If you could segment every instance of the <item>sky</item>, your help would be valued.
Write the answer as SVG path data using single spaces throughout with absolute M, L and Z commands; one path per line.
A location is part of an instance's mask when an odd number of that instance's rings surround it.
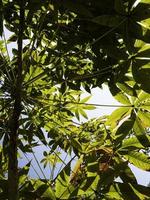
M 115 105 L 119 105 L 119 103 L 114 99 L 109 91 L 108 87 L 105 85 L 104 84 L 103 89 L 97 88 L 92 89 L 91 94 L 92 92 L 92 96 L 88 103 L 99 104 Z M 19 161 L 19 166 L 22 167 L 26 162 L 27 164 L 28 160 L 32 160 L 32 164 L 31 168 L 29 172 L 29 175 L 34 178 L 37 178 L 37 173 L 39 174 L 41 178 L 45 178 L 45 177 L 49 178 L 50 176 L 50 170 L 47 166 L 44 171 L 44 174 L 42 173 L 43 169 L 41 164 L 39 162 L 40 167 L 38 165 L 36 161 L 33 156 L 34 155 L 27 154 L 28 159 L 23 155 L 21 155 L 22 157 Z M 136 177 L 139 184 L 144 185 L 148 185 L 150 181 L 150 172 L 146 172 L 135 167 L 131 165 L 130 166 L 131 168 Z M 109 115 L 117 108 L 111 107 L 99 107 L 99 108 L 85 112 L 88 114 L 89 119 L 93 118 L 97 118 L 104 115 Z M 35 155 L 38 159 L 38 161 L 40 161 L 43 157 L 43 151 L 48 149 L 43 146 L 41 147 L 42 146 L 35 148 Z M 12 55 L 12 48 L 15 48 L 16 46 L 15 42 L 14 44 L 9 44 L 8 46 L 8 50 L 11 57 Z M 57 168 L 55 173 L 59 172 L 59 170 L 63 167 L 62 164 L 58 164 Z M 63 155 L 64 159 L 66 157 L 65 163 L 66 162 L 67 164 L 67 162 L 70 158 L 65 155 L 65 152 Z M 6 37 L 7 39 L 10 35 L 10 31 L 9 33 L 6 29 Z M 83 97 L 90 96 L 88 95 L 90 94 L 85 92 L 82 97 Z M 81 118 L 84 123 L 85 119 Z

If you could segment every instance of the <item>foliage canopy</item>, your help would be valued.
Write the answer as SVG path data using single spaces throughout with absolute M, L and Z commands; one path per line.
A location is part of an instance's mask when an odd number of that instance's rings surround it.
M 108 0 L 102 1 L 94 0 L 47 0 L 43 1 L 37 0 L 0 0 L 0 81 L 0 137 L 2 145 L 0 152 L 0 198 L 12 200 L 30 200 L 41 199 L 45 200 L 68 199 L 113 199 L 120 200 L 126 199 L 145 200 L 150 198 L 150 191 L 148 187 L 139 185 L 129 166 L 130 163 L 137 167 L 146 171 L 150 171 L 150 161 L 149 157 L 150 137 L 149 131 L 150 123 L 150 6 L 150 0 Z M 89 97 L 81 99 L 81 86 L 89 93 L 93 87 L 102 87 L 102 84 L 107 84 L 111 93 L 121 105 L 109 116 L 105 116 L 76 125 L 73 121 L 74 116 L 79 120 L 81 116 L 87 118 L 86 110 L 95 109 L 94 105 L 88 104 Z M 31 162 L 19 170 L 17 154 L 18 150 L 25 154 L 34 152 L 33 148 L 40 144 L 44 145 L 50 150 L 44 152 L 42 162 L 45 168 L 48 164 L 51 168 L 51 179 L 33 179 L 28 176 L 29 168 L 33 167 Z M 66 164 L 59 152 L 60 148 L 65 153 L 70 155 L 70 159 Z M 57 162 L 61 162 L 63 167 L 55 177 L 54 170 Z M 5 34 L 9 29 L 10 37 L 6 39 Z M 71 164 L 76 156 L 76 161 L 74 169 Z M 12 52 L 7 48 L 12 45 Z

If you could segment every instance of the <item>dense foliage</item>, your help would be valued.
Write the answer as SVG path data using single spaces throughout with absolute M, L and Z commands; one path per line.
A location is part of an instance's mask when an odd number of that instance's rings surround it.
M 80 199 L 145 200 L 150 198 L 150 191 L 148 187 L 139 185 L 129 166 L 131 164 L 146 171 L 150 171 L 150 161 L 149 157 L 150 137 L 149 131 L 150 123 L 150 6 L 150 0 L 73 0 L 44 0 L 0 0 L 0 81 L 0 137 L 1 141 L 0 156 L 0 199 L 19 200 L 30 200 L 41 199 L 45 200 L 68 199 Z M 90 93 L 91 89 L 95 87 L 102 88 L 102 84 L 107 84 L 114 98 L 120 102 L 120 106 L 109 116 L 105 116 L 79 124 L 73 122 L 74 116 L 80 121 L 81 116 L 87 118 L 86 110 L 94 109 L 93 105 L 87 103 L 89 97 L 81 99 L 81 87 Z M 18 169 L 18 152 L 34 154 L 34 150 L 40 143 L 50 149 L 44 152 L 41 162 L 45 168 L 48 164 L 52 169 L 51 179 L 33 179 L 28 176 L 29 168 L 34 167 L 30 161 L 24 168 Z M 57 162 L 61 162 L 63 168 L 54 176 L 54 168 Z M 66 163 L 63 159 L 64 154 L 70 155 L 70 160 Z M 8 40 L 5 34 L 9 31 L 10 36 Z

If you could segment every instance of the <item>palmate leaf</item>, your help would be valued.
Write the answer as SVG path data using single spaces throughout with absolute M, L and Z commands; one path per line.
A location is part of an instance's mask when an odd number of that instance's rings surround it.
M 146 102 L 142 102 L 138 101 L 137 105 L 132 106 L 129 96 L 136 96 L 134 89 L 137 83 L 140 87 L 149 92 L 149 47 L 144 45 L 137 54 L 139 47 L 135 47 L 133 42 L 139 38 L 146 42 L 150 42 L 149 31 L 149 8 L 146 0 L 141 1 L 135 0 L 128 1 L 116 0 L 94 1 L 90 0 L 86 1 L 77 0 L 75 4 L 69 0 L 61 1 L 54 1 L 49 4 L 49 1 L 32 0 L 26 2 L 25 11 L 25 23 L 23 32 L 31 45 L 28 45 L 23 48 L 23 86 L 21 89 L 22 108 L 21 115 L 29 116 L 29 120 L 24 123 L 25 128 L 20 125 L 23 130 L 19 132 L 19 140 L 22 136 L 27 138 L 30 137 L 29 141 L 33 144 L 31 135 L 37 136 L 40 141 L 45 145 L 47 144 L 43 127 L 47 127 L 51 139 L 50 143 L 53 151 L 59 146 L 67 151 L 69 149 L 78 150 L 78 154 L 88 147 L 95 151 L 95 157 L 91 163 L 89 159 L 86 164 L 87 174 L 83 178 L 84 173 L 79 174 L 80 181 L 75 191 L 75 186 L 70 183 L 71 162 L 64 168 L 56 178 L 53 187 L 47 182 L 33 179 L 30 192 L 26 191 L 25 199 L 77 199 L 80 195 L 79 199 L 94 199 L 94 196 L 86 196 L 104 190 L 103 199 L 139 199 L 143 198 L 136 191 L 130 184 L 113 184 L 115 176 L 120 176 L 124 182 L 134 182 L 132 175 L 126 168 L 119 169 L 114 167 L 113 158 L 115 155 L 124 152 L 123 156 L 128 156 L 127 152 L 133 150 L 136 152 L 148 145 L 145 141 L 147 137 L 144 134 L 145 126 L 149 126 L 148 108 Z M 85 105 L 88 99 L 78 100 L 74 97 L 64 95 L 69 88 L 80 89 L 85 74 L 91 74 L 101 69 L 105 76 L 98 76 L 94 74 L 94 78 L 86 77 L 87 88 L 91 88 L 113 79 L 109 87 L 115 98 L 121 103 L 128 107 L 119 109 L 112 114 L 108 120 L 108 124 L 113 130 L 115 141 L 111 132 L 103 122 L 93 124 L 93 127 L 86 125 L 81 129 L 71 127 L 72 121 L 71 111 L 78 119 L 81 115 L 86 118 L 88 118 L 84 110 L 93 109 L 92 105 Z M 19 11 L 18 1 L 11 1 L 3 0 L 5 14 L 0 19 L 4 17 L 7 26 L 19 38 L 18 30 L 20 30 L 18 17 Z M 107 166 L 102 168 L 97 161 L 98 151 L 94 150 L 98 147 L 101 146 L 107 149 L 109 145 L 115 151 L 111 153 L 105 151 L 105 154 L 111 154 L 113 160 Z M 124 78 L 124 74 L 128 73 L 131 78 L 130 67 L 130 61 L 133 61 L 133 75 L 136 83 L 131 84 Z M 111 169 L 105 176 L 101 175 L 102 186 L 97 187 L 99 168 L 104 170 Z M 14 104 L 14 98 L 4 120 L 6 125 Z M 67 112 L 62 109 L 66 101 L 73 102 Z M 18 65 L 17 58 L 13 55 L 13 63 L 15 76 Z M 59 85 L 63 85 L 61 89 L 53 92 L 49 89 L 55 85 Z M 109 189 L 108 184 L 113 185 L 112 193 L 105 198 L 105 194 Z M 4 139 L 6 156 L 9 138 L 5 135 Z M 26 130 L 32 122 L 38 125 L 27 132 Z M 132 109 L 137 111 L 134 117 L 130 117 Z M 130 137 L 136 135 L 136 141 L 129 141 Z M 53 161 L 53 157 L 49 157 L 45 163 Z M 134 53 L 128 61 L 128 52 Z M 136 163 L 135 158 L 130 156 L 130 160 Z M 67 64 L 68 57 L 74 60 Z M 100 61 L 95 62 L 95 57 L 100 57 Z M 4 87 L 4 96 L 9 92 Z M 2 24 L 0 24 L 0 35 L 2 31 Z M 4 77 L 8 77 L 3 68 Z M 129 46 L 134 46 L 131 52 Z M 9 132 L 7 126 L 5 132 Z M 100 44 L 97 42 L 101 38 Z M 87 59 L 91 61 L 86 63 Z M 27 99 L 28 96 L 33 98 Z M 0 4 L 0 12 L 2 7 Z M 87 65 L 91 62 L 91 66 Z M 52 102 L 48 102 L 51 98 Z M 124 117 L 128 117 L 127 121 Z M 118 150 L 118 145 L 121 150 Z M 85 198 L 80 196 L 85 195 Z M 30 55 L 26 57 L 29 52 Z
M 125 158 L 131 163 L 135 166 L 141 169 L 146 171 L 150 171 L 150 160 L 148 156 L 143 153 L 142 153 L 135 151 L 129 151 L 127 155 L 125 155 Z
M 68 107 L 66 108 L 73 112 L 78 120 L 80 121 L 80 115 L 84 117 L 86 119 L 88 119 L 88 115 L 86 114 L 85 110 L 94 110 L 95 108 L 95 106 L 88 104 L 86 104 L 88 100 L 92 97 L 90 96 L 92 95 L 88 96 L 82 99 L 81 100 L 79 96 L 77 102 L 75 100 L 72 104 L 71 102 L 66 105 Z
M 55 154 L 53 153 L 48 153 L 45 151 L 43 152 L 44 156 L 44 157 L 41 161 L 41 163 L 43 163 L 45 169 L 47 165 L 52 165 L 52 166 L 56 165 L 56 164 L 61 162 L 61 159 L 59 159 L 61 154 L 60 152 L 56 151 L 55 150 Z

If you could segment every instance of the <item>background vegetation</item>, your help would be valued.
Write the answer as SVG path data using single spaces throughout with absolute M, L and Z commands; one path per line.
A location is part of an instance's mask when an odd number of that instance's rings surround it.
M 68 199 L 88 199 L 145 200 L 150 198 L 150 188 L 138 184 L 134 175 L 129 167 L 129 163 L 146 171 L 150 171 L 150 161 L 149 157 L 150 137 L 149 131 L 150 121 L 150 14 L 150 0 L 107 0 L 103 1 L 97 0 L 47 0 L 43 1 L 37 0 L 0 0 L 0 78 L 0 137 L 1 141 L 0 158 L 0 198 L 12 200 L 30 200 L 41 199 L 45 200 Z M 121 104 L 111 115 L 88 121 L 79 125 L 73 122 L 74 116 L 79 120 L 81 116 L 87 118 L 85 110 L 94 109 L 94 105 L 86 103 L 89 98 L 81 99 L 81 85 L 89 94 L 93 87 L 101 87 L 104 83 L 108 85 L 111 93 Z M 41 143 L 47 147 L 50 151 L 44 152 L 42 162 L 46 168 L 48 164 L 51 169 L 51 179 L 31 179 L 28 174 L 32 162 L 21 168 L 18 168 L 18 152 L 34 154 L 33 148 Z M 54 169 L 57 163 L 61 161 L 63 168 L 54 176 Z M 60 153 L 70 155 L 70 160 L 65 164 Z M 12 33 L 8 41 L 5 36 L 6 29 Z M 13 45 L 11 57 L 8 47 L 9 43 Z M 70 166 L 76 157 L 75 167 Z

